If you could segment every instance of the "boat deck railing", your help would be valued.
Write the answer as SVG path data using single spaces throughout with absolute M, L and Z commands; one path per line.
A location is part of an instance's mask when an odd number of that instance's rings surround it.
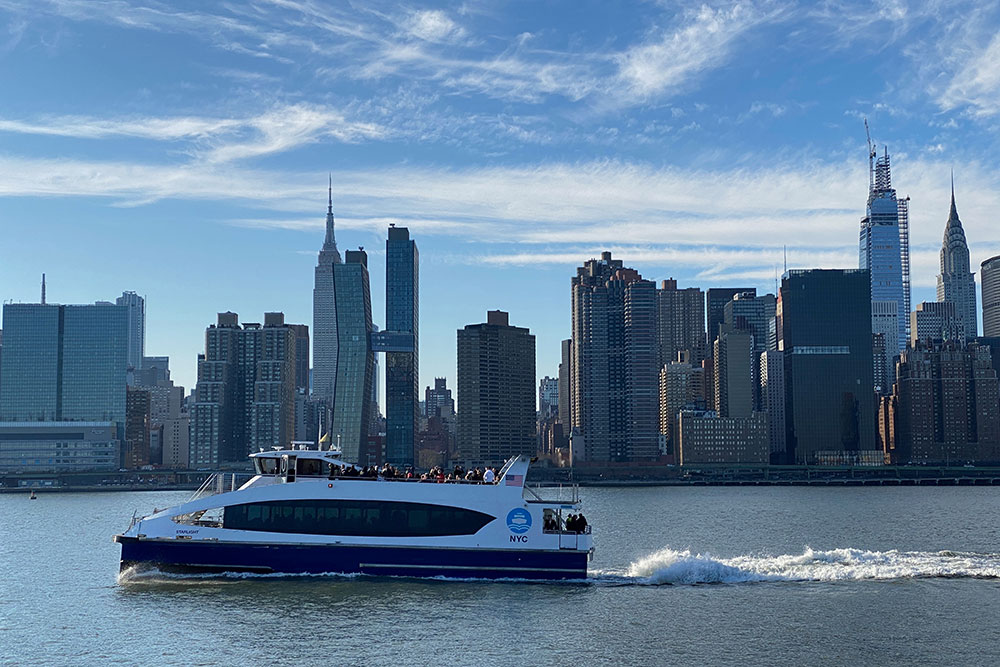
M 524 486 L 524 498 L 530 503 L 558 503 L 575 504 L 579 502 L 579 486 L 576 484 L 561 484 L 557 485 L 539 486 Z
M 242 472 L 218 472 L 209 475 L 195 493 L 191 497 L 188 502 L 200 499 L 206 497 L 238 489 L 244 483 L 254 476 L 252 473 Z

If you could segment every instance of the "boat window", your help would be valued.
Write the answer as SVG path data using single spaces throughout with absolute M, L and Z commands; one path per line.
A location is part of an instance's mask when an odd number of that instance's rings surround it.
M 461 508 L 407 502 L 350 500 L 286 500 L 236 505 L 225 508 L 223 528 L 288 533 L 391 537 L 464 535 L 474 534 L 496 517 L 484 513 Z
M 257 466 L 257 470 L 258 474 L 275 475 L 278 473 L 278 459 L 272 458 L 259 457 L 255 459 Z
M 300 458 L 297 462 L 297 474 L 300 476 L 325 476 L 323 473 L 323 463 L 320 459 Z

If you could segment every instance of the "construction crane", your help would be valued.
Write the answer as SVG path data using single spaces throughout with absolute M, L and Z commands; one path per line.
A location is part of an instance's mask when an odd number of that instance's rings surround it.
M 869 157 L 870 192 L 874 186 L 874 162 L 876 154 L 876 149 L 871 139 L 869 126 L 866 116 L 864 122 L 866 133 Z

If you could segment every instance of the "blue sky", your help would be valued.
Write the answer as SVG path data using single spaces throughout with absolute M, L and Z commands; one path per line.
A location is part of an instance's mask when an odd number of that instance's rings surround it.
M 911 200 L 914 301 L 931 300 L 948 203 L 949 171 L 954 166 L 959 209 L 975 264 L 1000 252 L 1000 132 L 1000 9 L 996 2 L 588 2 L 343 3 L 277 0 L 231 3 L 64 0 L 0 1 L 0 300 L 37 301 L 41 272 L 46 272 L 52 302 L 93 302 L 133 289 L 148 298 L 148 354 L 169 354 L 175 379 L 190 388 L 205 328 L 220 310 L 235 310 L 244 321 L 260 321 L 263 311 L 284 310 L 289 321 L 311 323 L 312 270 L 323 238 L 327 174 L 332 171 L 339 248 L 369 250 L 375 320 L 384 323 L 384 239 L 389 222 L 409 226 L 421 255 L 421 383 L 442 374 L 455 384 L 455 330 L 499 307 L 537 335 L 538 376 L 556 373 L 560 340 L 569 336 L 569 283 L 577 265 L 608 248 L 649 279 L 677 278 L 681 286 L 749 285 L 771 290 L 787 244 L 789 267 L 856 267 L 858 228 L 868 188 L 863 116 L 869 117 L 875 141 L 890 146 L 895 186 Z

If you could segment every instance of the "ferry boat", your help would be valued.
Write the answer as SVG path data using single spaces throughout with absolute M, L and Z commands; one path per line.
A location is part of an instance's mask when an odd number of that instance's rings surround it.
M 129 529 L 113 538 L 121 545 L 121 571 L 133 568 L 186 573 L 218 573 L 361 574 L 418 577 L 543 579 L 584 579 L 593 550 L 590 525 L 567 530 L 566 518 L 581 511 L 577 487 L 529 487 L 524 484 L 531 461 L 522 456 L 509 459 L 491 483 L 340 476 L 341 466 L 358 468 L 342 462 L 339 451 L 286 449 L 251 454 L 254 476 L 237 488 L 234 473 L 218 473 L 210 477 L 189 502 L 139 518 L 134 515 Z

